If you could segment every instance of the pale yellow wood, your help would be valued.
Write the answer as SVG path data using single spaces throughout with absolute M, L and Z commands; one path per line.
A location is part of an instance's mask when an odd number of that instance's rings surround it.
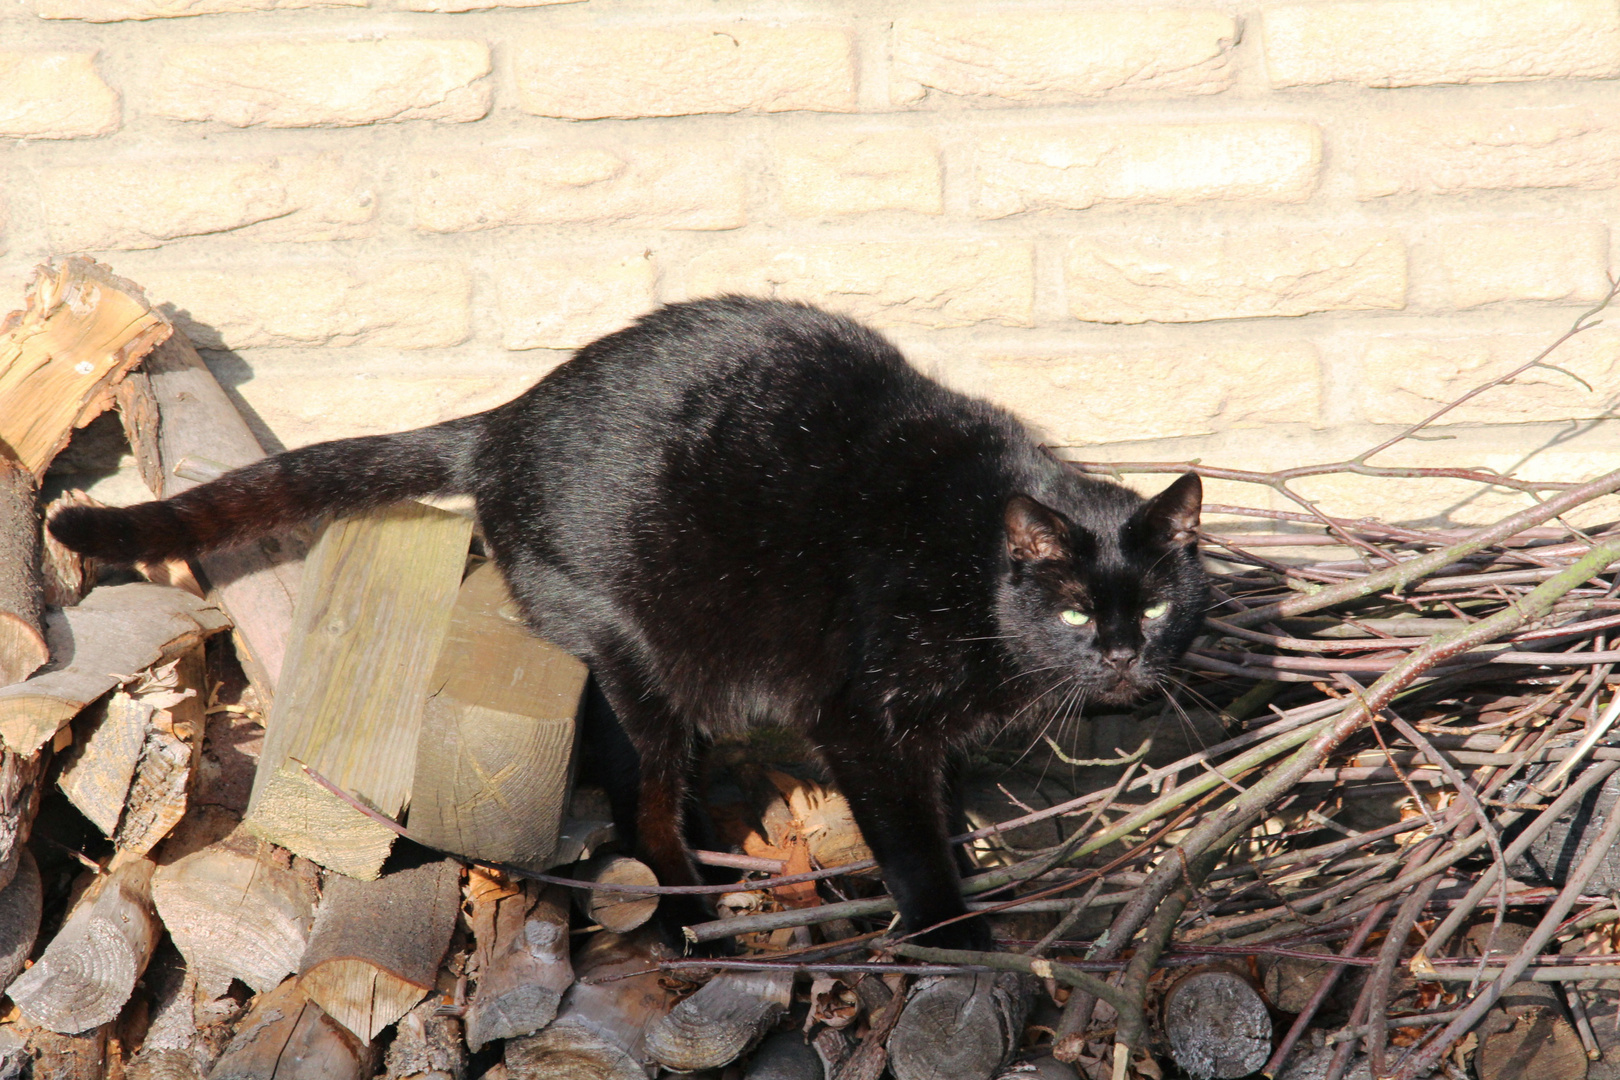
M 37 270 L 23 310 L 11 313 L 0 325 L 0 440 L 38 479 L 75 430 L 111 405 L 111 389 L 118 380 L 171 331 L 170 324 L 149 305 L 138 286 L 115 276 L 105 267 L 87 258 L 71 257 Z
M 487 562 L 468 575 L 459 592 L 446 639 L 430 684 L 416 766 L 409 821 L 412 833 L 433 847 L 476 858 L 539 869 L 552 865 L 569 796 L 577 714 L 588 671 L 576 658 L 527 632 L 496 567 Z
M 327 851 L 352 843 L 331 833 L 332 825 L 351 819 L 352 809 L 305 819 L 309 800 L 341 802 L 331 794 L 303 793 L 298 811 L 289 813 L 268 798 L 267 786 L 289 761 L 301 762 L 383 814 L 397 817 L 410 796 L 424 701 L 464 569 L 472 525 L 466 517 L 414 503 L 400 503 L 328 524 L 310 552 L 294 617 L 293 634 L 270 716 L 248 817 L 250 828 L 302 855 L 346 873 L 355 871 L 322 861 Z M 376 827 L 368 822 L 362 831 L 368 838 Z
M 266 776 L 262 764 L 258 779 L 264 782 L 256 811 L 243 822 L 249 831 L 269 841 L 288 848 L 326 868 L 360 880 L 376 879 L 397 834 L 372 820 L 347 803 L 336 798 L 291 763 Z

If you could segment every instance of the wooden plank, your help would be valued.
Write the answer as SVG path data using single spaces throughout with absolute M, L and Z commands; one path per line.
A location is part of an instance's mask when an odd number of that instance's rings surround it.
M 455 924 L 460 902 L 460 868 L 454 861 L 444 860 L 395 872 L 366 883 L 335 875 L 329 878 L 300 968 L 300 988 L 334 1019 L 367 1043 L 402 1016 L 432 989 Z
M 175 496 L 225 470 L 247 464 L 266 456 L 252 431 L 184 334 L 176 331 L 149 354 L 142 368 L 148 394 L 121 396 L 121 411 L 147 485 L 159 499 Z M 210 594 L 231 617 L 242 665 L 267 705 L 272 703 L 287 649 L 307 545 L 296 531 L 284 531 L 231 549 L 207 553 L 194 559 L 211 588 Z M 147 401 L 156 415 L 145 415 Z
M 90 703 L 141 671 L 177 658 L 229 624 L 223 612 L 215 606 L 180 589 L 147 583 L 135 583 L 94 589 L 79 606 L 49 613 L 46 633 L 56 661 L 26 681 L 0 689 L 0 739 L 23 754 L 32 754 Z
M 23 308 L 0 321 L 0 443 L 39 480 L 53 457 L 67 444 L 73 430 L 88 423 L 112 404 L 113 387 L 157 344 L 173 331 L 169 323 L 149 305 L 140 288 L 92 260 L 76 256 L 37 269 Z
M 31 1022 L 61 1034 L 79 1034 L 115 1020 L 143 972 L 162 930 L 150 905 L 150 886 L 153 864 L 147 859 L 134 859 L 94 883 L 34 965 L 13 982 L 7 993 Z
M 576 658 L 528 632 L 495 565 L 486 562 L 472 571 L 461 586 L 429 689 L 415 769 L 409 821 L 412 832 L 429 846 L 475 858 L 538 869 L 552 865 L 569 798 L 577 716 L 588 672 Z
M 284 806 L 281 797 L 267 797 L 267 788 L 290 760 L 304 763 L 385 815 L 397 817 L 409 799 L 427 690 L 461 581 L 473 523 L 466 517 L 416 503 L 400 503 L 328 524 L 311 550 L 294 618 L 294 633 L 272 707 L 246 824 L 256 833 L 341 873 L 374 879 L 382 859 L 332 861 L 344 851 L 329 829 L 357 814 L 349 806 L 311 829 L 307 803 L 341 803 L 333 794 L 312 791 Z

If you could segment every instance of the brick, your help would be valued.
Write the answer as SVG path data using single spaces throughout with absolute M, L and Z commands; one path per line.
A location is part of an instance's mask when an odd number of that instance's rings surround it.
M 1004 405 L 1032 426 L 1041 437 L 1057 447 L 1201 435 L 1224 430 L 1317 421 L 1321 394 L 1317 352 L 1308 342 L 1286 341 L 1260 344 L 1196 345 L 1173 349 L 1080 349 L 1057 356 L 994 355 L 948 360 L 939 373 L 948 384 Z
M 524 38 L 515 51 L 518 107 L 531 114 L 576 119 L 621 118 L 753 111 L 772 112 L 798 110 L 849 112 L 856 109 L 856 82 L 853 38 L 846 29 L 811 26 L 766 26 L 741 21 L 673 27 L 620 26 L 596 29 L 554 29 Z
M 498 8 L 526 8 L 578 3 L 583 0 L 400 0 L 399 6 L 407 10 L 422 12 L 435 12 L 454 13 L 486 10 Z
M 575 349 L 623 326 L 655 306 L 656 270 L 651 258 L 640 252 L 625 256 L 563 256 L 501 260 L 497 281 L 503 345 L 509 349 Z
M 69 19 L 100 23 L 130 20 L 143 20 L 201 15 L 242 13 L 323 7 L 365 7 L 368 0 L 34 0 L 34 12 L 38 17 L 46 19 Z
M 262 241 L 320 241 L 364 236 L 375 209 L 375 195 L 364 172 L 335 154 L 241 159 L 148 158 L 105 165 L 55 168 L 43 174 L 38 189 L 52 243 L 56 250 L 148 249 L 177 238 L 227 232 Z
M 1372 423 L 1411 425 L 1467 392 L 1535 358 L 1557 334 L 1550 334 L 1496 335 L 1464 337 L 1404 337 L 1375 339 L 1365 347 L 1357 379 L 1359 408 L 1363 418 Z M 1534 367 L 1508 384 L 1489 390 L 1446 414 L 1436 424 L 1519 423 L 1607 417 L 1620 393 L 1620 330 L 1601 327 L 1580 333 L 1566 342 L 1546 360 L 1564 371 Z
M 429 232 L 467 231 L 516 225 L 563 224 L 614 224 L 656 228 L 705 230 L 737 228 L 746 222 L 746 189 L 740 164 L 725 143 L 667 144 L 636 147 L 570 146 L 549 145 L 501 148 L 466 153 L 444 152 L 418 157 L 413 164 L 414 226 Z
M 1257 233 L 1245 230 L 1232 234 L 1194 239 L 1130 236 L 1086 237 L 1070 241 L 1064 268 L 1069 312 L 1081 320 L 1110 323 L 1181 322 L 1266 316 L 1295 316 L 1317 311 L 1402 308 L 1406 302 L 1406 246 L 1397 232 L 1381 229 L 1321 230 Z
M 1344 82 L 1381 87 L 1507 81 L 1546 78 L 1608 78 L 1620 74 L 1620 12 L 1611 0 L 1319 0 L 1311 3 L 1270 7 L 1263 14 L 1264 55 L 1272 84 L 1279 87 Z
M 156 264 L 136 274 L 153 298 L 171 303 L 179 313 L 178 324 L 200 347 L 232 349 L 263 346 L 355 345 L 427 348 L 460 344 L 469 334 L 470 279 L 463 267 L 452 263 L 420 260 L 367 265 L 332 262 L 258 264 L 220 268 L 184 268 Z
M 815 302 L 882 326 L 917 325 L 937 328 L 989 323 L 1027 327 L 1033 323 L 1033 250 L 1023 242 L 852 242 L 796 246 L 723 245 L 709 249 L 672 273 L 676 282 L 665 299 L 695 298 L 733 292 Z
M 0 50 L 0 137 L 41 138 L 57 139 L 111 134 L 121 126 L 120 98 L 95 70 L 95 51 L 43 53 L 31 50 Z
M 1181 204 L 1213 199 L 1295 203 L 1307 199 L 1315 188 L 1321 163 L 1321 137 L 1315 125 L 1289 121 L 1239 121 L 1196 124 L 1097 124 L 1007 131 L 984 139 L 979 145 L 975 197 L 977 214 L 993 219 L 1031 210 L 1082 209 L 1104 202 Z
M 943 213 L 942 183 L 938 143 L 931 137 L 907 131 L 849 135 L 826 134 L 781 136 L 774 143 L 773 166 L 782 210 L 795 217 L 822 218 L 884 210 L 906 210 L 929 214 Z
M 178 120 L 217 121 L 238 127 L 342 127 L 404 120 L 473 121 L 485 116 L 490 106 L 490 55 L 484 43 L 465 40 L 394 39 L 370 41 L 280 41 L 175 46 L 167 51 L 146 103 L 156 115 Z
M 1449 109 L 1372 118 L 1352 144 L 1356 193 L 1363 200 L 1402 194 L 1452 194 L 1475 190 L 1566 188 L 1608 189 L 1620 184 L 1620 120 L 1613 111 L 1577 106 L 1541 108 Z
M 932 94 L 990 98 L 1033 103 L 1073 102 L 1121 92 L 1204 94 L 1220 92 L 1231 84 L 1230 50 L 1237 36 L 1235 18 L 1224 12 L 1200 9 L 1145 8 L 1076 12 L 1050 11 L 1005 11 L 983 14 L 942 11 L 897 20 L 894 27 L 891 96 L 896 104 L 914 103 Z
M 1513 221 L 1475 224 L 1449 224 L 1437 227 L 1431 241 L 1420 249 L 1423 270 L 1434 277 L 1431 302 L 1442 308 L 1469 308 L 1491 303 L 1533 300 L 1553 301 L 1601 299 L 1607 292 L 1608 230 L 1602 225 L 1548 221 Z
M 513 398 L 552 366 L 535 364 L 532 371 L 479 374 L 412 374 L 411 368 L 420 364 L 414 357 L 394 357 L 380 365 L 375 358 L 334 362 L 329 352 L 320 357 L 305 356 L 298 350 L 277 350 L 293 354 L 287 363 L 255 353 L 251 378 L 231 387 L 248 405 L 252 415 L 284 446 L 296 447 L 327 439 L 388 433 L 420 427 L 486 410 Z

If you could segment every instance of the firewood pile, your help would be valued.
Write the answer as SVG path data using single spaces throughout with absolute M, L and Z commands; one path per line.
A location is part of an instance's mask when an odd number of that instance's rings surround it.
M 651 922 L 661 890 L 646 867 L 615 846 L 606 805 L 574 743 L 587 674 L 575 660 L 524 632 L 464 512 L 412 502 L 185 563 L 121 570 L 83 565 L 40 535 L 39 483 L 76 428 L 115 410 L 147 487 L 170 495 L 263 453 L 193 349 L 134 285 L 82 258 L 43 268 L 22 308 L 0 327 L 0 1078 L 647 1078 L 669 1073 L 744 1080 L 924 1080 L 1469 1076 L 1487 1080 L 1620 1076 L 1620 658 L 1620 525 L 1602 520 L 1620 470 L 1587 482 L 1533 483 L 1462 468 L 1443 475 L 1531 493 L 1531 507 L 1484 528 L 1412 528 L 1326 516 L 1289 484 L 1325 472 L 1408 478 L 1425 470 L 1370 464 L 1447 410 L 1353 460 L 1262 475 L 1197 465 L 1207 477 L 1252 483 L 1297 507 L 1205 506 L 1215 605 L 1173 685 L 1126 714 L 1056 717 L 1045 729 L 1005 734 L 972 760 L 964 892 L 997 932 L 996 953 L 931 950 L 904 936 L 846 804 L 792 737 L 768 732 L 713 747 L 702 787 L 719 842 L 698 856 L 715 874 L 716 919 L 686 929 L 696 953 L 670 948 Z M 1189 465 L 1073 463 L 1094 473 L 1179 472 Z

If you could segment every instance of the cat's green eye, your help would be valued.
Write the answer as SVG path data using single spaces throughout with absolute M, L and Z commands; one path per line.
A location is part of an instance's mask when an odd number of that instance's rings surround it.
M 1142 616 L 1144 620 L 1155 620 L 1165 615 L 1168 609 L 1168 603 L 1162 602 L 1144 609 Z
M 1067 624 L 1073 626 L 1082 626 L 1090 621 L 1089 616 L 1081 612 L 1070 609 L 1062 611 L 1060 617 Z

